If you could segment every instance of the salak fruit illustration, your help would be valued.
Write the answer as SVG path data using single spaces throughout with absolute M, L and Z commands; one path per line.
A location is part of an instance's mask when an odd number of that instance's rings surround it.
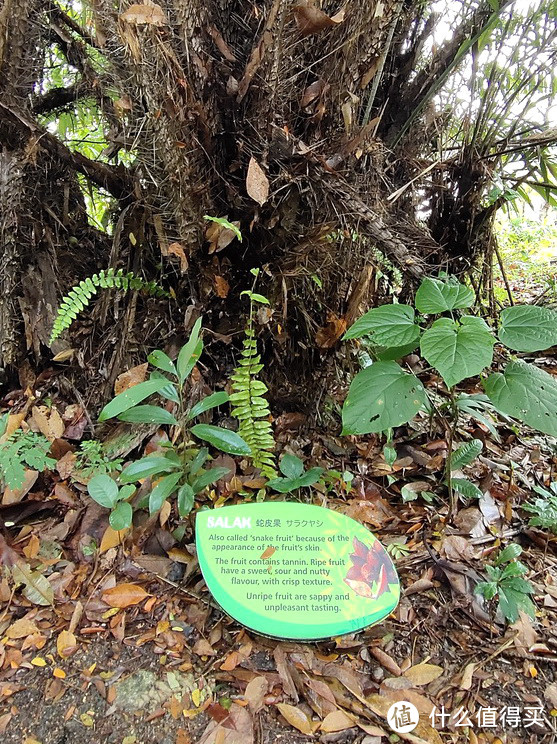
M 353 543 L 354 551 L 350 556 L 353 564 L 348 571 L 344 581 L 358 595 L 372 599 L 377 599 L 387 588 L 390 583 L 396 583 L 397 579 L 396 573 L 390 559 L 377 539 L 371 549 L 354 537 Z

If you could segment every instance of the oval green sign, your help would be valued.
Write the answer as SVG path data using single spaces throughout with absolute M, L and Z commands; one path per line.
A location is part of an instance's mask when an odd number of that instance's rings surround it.
M 355 520 L 323 507 L 287 502 L 267 502 L 226 507 L 198 512 L 196 519 L 196 547 L 202 574 L 211 593 L 226 613 L 247 627 L 262 634 L 285 639 L 316 640 L 358 631 L 383 619 L 397 606 L 400 593 L 398 576 L 390 557 L 375 536 Z

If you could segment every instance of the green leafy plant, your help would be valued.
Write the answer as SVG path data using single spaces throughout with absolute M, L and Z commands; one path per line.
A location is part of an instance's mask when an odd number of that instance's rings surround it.
M 77 317 L 88 305 L 92 297 L 97 293 L 98 289 L 142 290 L 152 295 L 160 297 L 167 297 L 168 293 L 164 290 L 154 281 L 147 282 L 131 272 L 126 273 L 121 269 L 117 270 L 110 268 L 83 280 L 73 287 L 63 299 L 54 322 L 49 343 L 51 344 L 68 328 Z
M 416 293 L 415 306 L 396 304 L 371 309 L 346 332 L 345 339 L 367 338 L 376 360 L 354 376 L 342 412 L 344 434 L 360 434 L 384 432 L 409 421 L 421 410 L 436 410 L 418 376 L 408 372 L 396 361 L 419 347 L 422 356 L 442 377 L 449 391 L 450 399 L 444 406 L 449 422 L 449 449 L 451 453 L 459 414 L 463 411 L 485 422 L 486 400 L 496 410 L 545 433 L 557 436 L 557 381 L 546 372 L 519 359 L 511 358 L 504 371 L 486 374 L 492 363 L 494 346 L 497 341 L 512 351 L 538 351 L 557 343 L 557 311 L 535 306 L 513 306 L 502 311 L 497 338 L 484 319 L 462 312 L 474 304 L 474 292 L 451 277 L 424 279 Z M 482 375 L 482 382 L 487 398 L 456 396 L 454 388 L 459 382 L 478 375 Z M 447 461 L 446 481 L 452 498 L 452 486 L 467 497 L 478 496 L 480 491 L 466 480 L 451 478 L 455 453 Z
M 284 477 L 275 478 L 268 481 L 267 486 L 272 489 L 281 493 L 287 493 L 295 491 L 303 487 L 310 487 L 320 480 L 324 471 L 322 467 L 315 467 L 305 472 L 302 460 L 296 456 L 286 453 L 279 462 L 279 468 Z
M 96 439 L 88 440 L 82 442 L 76 456 L 75 465 L 74 470 L 78 472 L 81 478 L 88 479 L 96 475 L 107 474 L 120 470 L 123 462 L 121 458 L 110 459 L 104 451 L 102 443 Z
M 538 486 L 534 486 L 534 491 L 539 494 L 542 498 L 536 498 L 532 501 L 527 502 L 522 505 L 523 509 L 533 515 L 529 520 L 529 525 L 546 529 L 557 536 L 557 481 L 553 481 L 550 485 L 548 489 Z
M 263 368 L 260 355 L 257 350 L 257 342 L 253 325 L 255 309 L 255 303 L 269 304 L 268 299 L 250 290 L 242 292 L 242 295 L 248 296 L 250 301 L 249 315 L 239 364 L 231 375 L 232 391 L 230 398 L 232 405 L 231 413 L 239 422 L 238 432 L 250 448 L 253 465 L 268 477 L 273 478 L 276 474 L 273 452 L 275 444 L 271 423 L 269 405 L 265 397 L 268 387 L 257 377 Z M 257 280 L 258 270 L 254 270 Z
M 48 456 L 51 444 L 43 435 L 32 432 L 24 432 L 19 428 L 0 445 L 0 479 L 11 489 L 17 489 L 22 487 L 25 481 L 25 466 L 40 472 L 47 469 L 52 469 L 56 464 L 56 460 Z M 7 416 L 4 422 L 4 429 L 7 422 Z
M 118 531 L 126 528 L 131 525 L 133 514 L 133 509 L 129 500 L 136 490 L 135 485 L 126 485 L 120 488 L 112 478 L 106 474 L 99 474 L 91 478 L 87 486 L 89 494 L 93 500 L 103 507 L 110 509 L 109 523 L 113 529 Z
M 130 464 L 121 473 L 118 480 L 121 485 L 128 485 L 149 477 L 156 478 L 156 482 L 148 497 L 147 503 L 138 506 L 147 505 L 151 514 L 159 510 L 167 499 L 176 494 L 179 516 L 186 516 L 193 507 L 195 495 L 227 473 L 228 468 L 210 468 L 204 471 L 203 466 L 209 458 L 208 450 L 190 447 L 191 435 L 212 445 L 219 450 L 231 454 L 249 456 L 252 450 L 238 433 L 220 427 L 202 423 L 194 424 L 194 420 L 202 414 L 226 403 L 229 398 L 226 392 L 216 392 L 204 398 L 188 409 L 187 403 L 188 379 L 203 350 L 203 342 L 200 336 L 202 319 L 198 318 L 189 339 L 180 351 L 175 363 L 161 350 L 153 351 L 147 359 L 155 368 L 148 379 L 119 394 L 104 407 L 99 415 L 99 421 L 117 418 L 122 421 L 134 423 L 153 423 L 176 427 L 172 442 L 165 445 L 162 452 L 149 455 Z M 168 402 L 164 405 L 143 402 L 155 395 Z
M 489 601 L 497 599 L 498 608 L 505 619 L 511 623 L 518 619 L 520 609 L 531 617 L 535 618 L 535 607 L 529 595 L 533 593 L 533 588 L 530 582 L 522 578 L 527 572 L 528 568 L 517 559 L 522 552 L 521 546 L 513 542 L 499 553 L 493 565 L 485 565 L 489 580 L 484 582 L 478 582 L 474 591 Z

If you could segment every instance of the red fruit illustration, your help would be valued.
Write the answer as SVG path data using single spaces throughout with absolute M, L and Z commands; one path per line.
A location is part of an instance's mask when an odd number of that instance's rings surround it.
M 356 538 L 353 541 L 354 552 L 350 556 L 353 564 L 348 571 L 344 581 L 356 594 L 376 600 L 388 587 L 389 583 L 397 583 L 397 574 L 389 557 L 377 539 L 370 548 Z

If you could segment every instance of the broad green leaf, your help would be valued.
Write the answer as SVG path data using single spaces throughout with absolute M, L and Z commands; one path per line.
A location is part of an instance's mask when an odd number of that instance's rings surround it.
M 496 561 L 494 562 L 497 567 L 503 563 L 516 559 L 522 554 L 522 547 L 516 543 L 512 543 L 509 545 L 499 553 Z
M 124 469 L 120 475 L 119 481 L 124 484 L 128 483 L 132 483 L 144 478 L 166 472 L 171 472 L 177 468 L 179 464 L 171 462 L 168 458 L 159 456 L 148 456 L 133 463 Z
M 419 345 L 419 340 L 417 337 L 414 342 L 400 346 L 388 348 L 384 346 L 380 346 L 374 349 L 374 353 L 378 361 L 394 361 L 399 360 L 413 352 Z
M 164 502 L 174 491 L 180 479 L 183 475 L 182 471 L 164 476 L 152 490 L 149 497 L 149 512 L 152 514 L 160 510 Z
M 511 623 L 516 622 L 519 617 L 519 610 L 526 612 L 530 617 L 535 618 L 535 608 L 528 595 L 521 591 L 518 591 L 506 585 L 499 585 L 498 589 L 499 607 L 504 617 Z
M 191 511 L 193 507 L 195 499 L 195 495 L 192 486 L 186 483 L 179 488 L 177 495 L 178 514 L 182 517 L 186 517 Z
M 119 490 L 117 485 L 113 479 L 109 476 L 104 474 L 100 474 L 93 477 L 88 483 L 87 488 L 89 494 L 94 501 L 100 505 L 106 508 L 112 509 L 118 501 L 118 496 Z
M 419 337 L 420 327 L 414 323 L 414 309 L 408 305 L 398 304 L 391 304 L 373 308 L 355 322 L 342 338 L 346 339 L 359 338 L 363 336 L 370 336 L 372 344 L 388 347 L 398 347 L 410 344 L 416 341 Z
M 216 468 L 211 468 L 203 472 L 195 479 L 191 485 L 194 493 L 196 494 L 226 475 L 231 471 L 227 468 L 221 467 L 214 467 Z
M 557 383 L 553 377 L 544 371 L 520 360 L 509 363 L 503 373 L 493 373 L 483 382 L 486 393 L 495 407 L 502 412 L 517 419 L 542 432 L 557 437 Z
M 154 350 L 148 357 L 148 361 L 154 366 L 176 377 L 178 376 L 175 364 L 172 361 L 167 354 L 160 350 Z
M 193 406 L 188 413 L 187 420 L 191 420 L 203 413 L 215 407 L 222 405 L 228 401 L 229 397 L 225 391 L 214 393 L 206 397 Z
M 183 384 L 189 373 L 199 358 L 202 350 L 202 342 L 198 353 L 196 354 L 200 342 L 199 335 L 201 330 L 202 320 L 202 316 L 196 320 L 189 338 L 187 342 L 180 351 L 177 361 L 177 369 L 179 380 Z
M 498 590 L 497 583 L 493 582 L 479 582 L 474 589 L 474 592 L 482 596 L 487 600 L 493 599 L 497 593 Z
M 286 478 L 298 478 L 304 472 L 304 468 L 302 460 L 296 456 L 288 453 L 286 453 L 279 462 L 279 468 L 280 470 Z
M 162 407 L 151 405 L 139 405 L 128 410 L 119 415 L 118 419 L 122 421 L 136 423 L 148 423 L 159 424 L 176 425 L 179 423 L 172 414 Z
M 377 433 L 402 424 L 412 419 L 419 410 L 423 408 L 426 402 L 426 394 L 421 382 L 416 376 L 406 373 L 394 362 L 377 362 L 358 373 L 351 383 L 348 395 L 342 410 L 343 434 L 356 434 Z
M 180 398 L 177 392 L 175 385 L 170 381 L 159 371 L 155 370 L 150 374 L 150 379 L 155 380 L 166 380 L 166 384 L 158 391 L 160 396 L 172 401 L 178 404 L 180 403 Z
M 546 349 L 557 344 L 557 312 L 551 309 L 530 305 L 532 306 L 517 306 L 504 309 L 501 314 L 501 323 L 498 336 L 500 341 L 508 347 L 514 350 L 524 352 L 532 352 Z
M 127 390 L 118 395 L 103 408 L 99 415 L 98 420 L 101 422 L 117 416 L 127 410 L 141 402 L 146 398 L 161 391 L 169 381 L 165 378 L 163 379 L 151 379 L 135 385 Z
M 296 487 L 308 487 L 312 485 L 317 482 L 320 478 L 323 472 L 323 468 L 318 467 L 314 467 L 309 470 L 301 475 L 297 478 L 298 486 Z
M 472 441 L 464 443 L 457 448 L 452 454 L 450 463 L 451 467 L 451 470 L 458 470 L 474 461 L 481 452 L 483 448 L 483 443 L 477 439 L 473 439 Z
M 482 319 L 470 316 L 464 316 L 459 323 L 447 318 L 439 319 L 423 334 L 420 345 L 422 356 L 440 373 L 448 387 L 452 387 L 464 379 L 478 375 L 492 363 L 494 339 L 488 327 Z
M 230 454 L 243 455 L 251 455 L 251 449 L 247 443 L 236 432 L 215 426 L 204 424 L 198 424 L 192 427 L 191 432 L 197 437 L 207 442 L 223 452 Z
M 415 305 L 419 312 L 427 314 L 436 314 L 459 308 L 465 308 L 473 305 L 475 297 L 473 291 L 467 287 L 459 283 L 455 284 L 448 283 L 434 278 L 426 278 L 422 282 L 416 294 L 415 301 Z
M 476 485 L 464 478 L 452 478 L 451 481 L 453 489 L 468 499 L 482 498 L 483 495 L 481 490 Z
M 119 531 L 128 528 L 132 524 L 133 514 L 132 505 L 125 501 L 121 501 L 116 506 L 111 513 L 109 517 L 109 522 L 112 529 Z

